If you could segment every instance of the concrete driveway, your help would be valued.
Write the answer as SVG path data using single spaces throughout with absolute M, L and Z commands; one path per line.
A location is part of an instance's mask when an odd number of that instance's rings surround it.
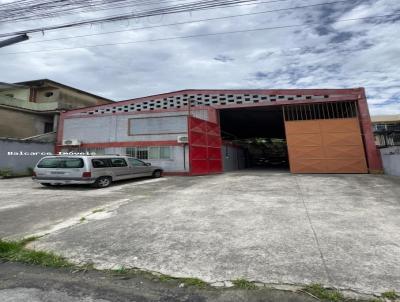
M 48 234 L 32 244 L 34 248 L 52 251 L 62 255 L 77 263 L 92 262 L 99 268 L 135 267 L 181 277 L 190 276 L 213 282 L 243 278 L 275 285 L 319 283 L 324 285 L 366 293 L 379 293 L 389 290 L 400 291 L 400 178 L 377 175 L 293 175 L 286 173 L 258 171 L 243 171 L 203 177 L 169 177 L 153 180 L 128 181 L 103 190 L 76 187 L 62 188 L 41 188 L 26 179 L 0 180 L 0 234 L 4 237 L 12 238 L 35 234 Z

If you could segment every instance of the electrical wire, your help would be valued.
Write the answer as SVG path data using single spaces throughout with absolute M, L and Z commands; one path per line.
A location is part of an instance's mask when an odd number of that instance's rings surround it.
M 176 5 L 172 5 L 146 10 L 124 14 L 113 15 L 101 18 L 71 23 L 75 25 L 94 24 L 100 22 L 107 22 L 142 17 L 179 12 L 195 11 L 215 7 L 223 7 L 231 5 L 249 2 L 254 2 L 259 0 L 204 0 L 200 1 L 190 2 Z M 82 0 L 59 0 L 57 1 L 51 1 L 42 7 L 38 9 L 39 4 L 35 4 L 29 9 L 23 6 L 23 11 L 27 11 L 26 13 L 20 12 L 16 9 L 8 11 L 0 11 L 0 22 L 9 22 L 10 20 L 9 16 L 17 15 L 19 19 L 29 20 L 29 16 L 37 17 L 40 13 L 42 17 L 53 17 L 60 14 L 60 12 L 56 13 L 52 12 L 52 4 L 60 2 L 73 2 L 82 3 Z M 92 3 L 97 0 L 92 0 L 83 2 L 86 4 L 76 7 L 72 5 L 72 9 L 79 12 L 85 7 L 93 11 L 99 6 Z M 101 0 L 114 3 L 119 2 L 125 2 L 128 0 Z M 66 11 L 65 7 L 62 11 Z M 136 2 L 138 3 L 144 3 L 143 2 Z
M 220 36 L 220 35 L 235 34 L 253 32 L 284 29 L 300 27 L 309 27 L 315 25 L 320 25 L 320 23 L 308 22 L 304 24 L 286 25 L 271 27 L 256 28 L 252 29 L 231 31 L 220 32 L 201 34 L 182 36 L 160 38 L 144 40 L 129 41 L 125 42 L 115 43 L 110 43 L 90 45 L 86 45 L 77 47 L 61 48 L 41 50 L 25 51 L 4 53 L 0 55 L 9 55 L 31 53 L 53 52 L 60 51 L 80 49 L 84 49 L 88 48 L 109 46 L 122 45 L 151 42 L 165 41 L 170 40 L 185 39 L 201 37 Z M 336 20 L 336 23 L 342 22 L 346 22 L 360 20 L 366 20 L 380 18 L 389 18 L 395 16 L 399 16 L 400 12 L 396 14 L 390 14 L 386 15 L 365 17 Z
M 338 1 L 321 3 L 309 5 L 278 9 L 261 11 L 250 13 L 239 14 L 219 17 L 200 19 L 173 23 L 157 25 L 142 27 L 111 31 L 105 32 L 80 35 L 67 37 L 63 37 L 51 39 L 48 39 L 37 41 L 24 42 L 25 45 L 30 44 L 34 44 L 60 40 L 71 39 L 86 37 L 102 35 L 140 30 L 152 29 L 157 28 L 189 24 L 208 21 L 214 21 L 227 19 L 232 18 L 265 14 L 276 12 L 292 10 L 309 8 L 313 7 L 343 3 L 348 2 L 347 0 L 342 0 Z M 268 3 L 274 2 L 289 1 L 287 0 L 278 0 L 274 1 L 269 1 Z
M 169 3 L 186 1 L 188 0 L 152 0 L 148 1 L 128 0 L 123 0 L 120 5 L 115 4 L 107 6 L 93 4 L 89 6 L 87 4 L 81 6 L 68 8 L 64 8 L 58 11 L 51 11 L 37 12 L 31 16 L 20 15 L 16 13 L 13 14 L 13 16 L 18 16 L 7 20 L 4 19 L 3 22 L 10 21 L 14 22 L 29 21 L 58 16 L 62 16 L 72 14 L 88 12 L 94 12 L 106 10 L 112 10 L 124 8 L 133 8 L 137 6 L 146 6 L 168 2 Z M 0 22 L 2 22 L 1 19 L 0 17 Z M 0 13 L 1 15 L 1 8 Z

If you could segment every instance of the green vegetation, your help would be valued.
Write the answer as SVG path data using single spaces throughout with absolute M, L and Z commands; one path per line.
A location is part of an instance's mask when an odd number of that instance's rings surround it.
M 209 285 L 206 282 L 200 279 L 196 278 L 179 278 L 176 280 L 178 280 L 185 284 L 185 286 L 194 286 L 200 288 L 205 288 Z
M 85 221 L 87 219 L 85 217 L 81 217 L 79 221 L 81 222 L 81 223 Z
M 257 288 L 255 284 L 252 282 L 248 281 L 244 279 L 235 279 L 237 280 L 233 280 L 232 282 L 236 288 L 243 289 L 252 290 Z
M 343 294 L 336 290 L 327 289 L 323 288 L 320 284 L 312 284 L 307 286 L 302 290 L 322 300 L 323 301 L 329 301 L 336 302 L 345 301 Z
M 0 176 L 4 178 L 9 178 L 13 176 L 13 173 L 11 169 L 7 168 L 5 169 L 1 169 L 0 172 Z
M 38 239 L 40 237 L 29 237 L 19 241 L 10 241 L 0 240 L 0 261 L 18 262 L 56 268 L 66 268 L 76 269 L 76 271 L 85 271 L 94 270 L 94 265 L 90 263 L 80 266 L 74 265 L 62 257 L 49 252 L 31 250 L 25 247 L 27 244 Z M 184 278 L 175 277 L 167 275 L 149 272 L 138 269 L 130 269 L 122 267 L 118 269 L 109 271 L 114 275 L 126 277 L 142 276 L 152 280 L 156 280 L 162 282 L 172 282 L 202 289 L 206 288 L 210 285 L 201 279 L 188 277 Z M 345 298 L 341 292 L 331 289 L 327 289 L 318 284 L 310 284 L 301 290 L 323 301 L 330 302 L 337 302 L 354 301 Z M 243 279 L 238 279 L 231 281 L 236 288 L 244 290 L 252 290 L 257 289 L 256 283 Z M 389 291 L 382 293 L 381 297 L 387 300 L 395 301 L 400 296 L 394 291 Z M 383 302 L 383 299 L 379 298 L 368 301 L 371 302 Z M 82 216 L 81 220 L 86 220 Z
M 40 251 L 36 251 L 25 248 L 26 244 L 35 240 L 35 237 L 31 237 L 20 241 L 6 241 L 0 240 L 0 260 L 7 261 L 16 262 L 20 262 L 30 264 L 40 265 L 50 267 L 71 267 L 72 265 L 65 259 L 52 253 Z
M 129 269 L 122 267 L 118 269 L 111 270 L 112 273 L 116 275 L 126 275 L 130 273 L 131 273 Z
M 121 268 L 115 269 L 108 271 L 113 275 L 124 277 L 128 277 L 141 276 L 149 279 L 154 281 L 165 282 L 173 282 L 177 284 L 183 284 L 186 286 L 191 286 L 203 289 L 207 287 L 208 283 L 200 279 L 196 278 L 185 277 L 179 278 L 181 277 L 175 277 L 163 274 L 154 273 L 145 271 L 138 269 L 130 269 L 122 267 Z
M 177 279 L 171 276 L 162 274 L 160 275 L 156 274 L 158 275 L 151 274 L 153 275 L 151 275 L 152 279 L 155 279 L 161 282 L 165 282 L 174 281 Z
M 14 173 L 12 169 L 8 168 L 4 168 L 6 169 L 0 169 L 0 177 L 5 178 L 10 178 L 23 177 L 32 176 L 33 174 L 33 169 L 31 168 L 29 168 L 25 171 L 27 172 L 19 173 Z
M 398 299 L 399 295 L 394 291 L 388 291 L 383 293 L 382 292 L 382 297 L 390 300 L 396 300 L 397 297 Z
M 101 208 L 100 209 L 96 209 L 92 211 L 93 214 L 96 213 L 105 211 L 105 209 Z
M 169 282 L 174 281 L 178 283 L 182 283 L 186 286 L 190 286 L 197 287 L 203 289 L 207 287 L 208 283 L 200 279 L 196 278 L 185 277 L 181 278 L 177 277 L 173 277 L 168 275 L 163 275 L 165 274 L 158 275 L 152 274 L 153 279 L 155 279 L 161 282 Z

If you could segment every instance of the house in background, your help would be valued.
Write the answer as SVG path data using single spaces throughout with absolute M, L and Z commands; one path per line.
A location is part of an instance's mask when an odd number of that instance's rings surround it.
M 382 159 L 384 170 L 386 174 L 400 176 L 400 114 L 395 115 L 388 115 L 374 116 L 370 119 L 372 119 L 375 141 L 376 144 L 380 151 Z
M 372 116 L 371 118 L 373 125 L 374 134 L 376 145 L 379 147 L 400 146 L 400 114 L 395 115 L 388 115 Z
M 28 138 L 49 133 L 56 132 L 58 123 L 59 113 L 66 110 L 77 109 L 85 107 L 112 103 L 112 100 L 95 95 L 63 84 L 47 79 L 37 80 L 11 84 L 5 83 L 0 83 L 0 137 L 17 138 Z
M 0 176 L 21 175 L 28 175 L 36 163 L 44 155 L 31 155 L 32 152 L 54 152 L 59 117 L 61 112 L 80 108 L 113 103 L 113 101 L 48 79 L 39 80 L 9 84 L 0 82 Z M 20 152 L 29 153 L 29 155 L 19 156 L 9 155 L 9 152 L 19 153 Z

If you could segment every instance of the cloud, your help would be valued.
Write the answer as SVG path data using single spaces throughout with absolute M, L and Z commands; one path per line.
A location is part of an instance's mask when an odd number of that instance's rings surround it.
M 351 32 L 340 32 L 338 33 L 337 33 L 330 39 L 330 43 L 342 43 L 347 41 L 353 38 L 354 34 Z
M 231 57 L 226 55 L 216 55 L 218 56 L 214 57 L 214 60 L 219 61 L 224 63 L 229 62 L 235 61 L 233 60 L 235 59 Z

